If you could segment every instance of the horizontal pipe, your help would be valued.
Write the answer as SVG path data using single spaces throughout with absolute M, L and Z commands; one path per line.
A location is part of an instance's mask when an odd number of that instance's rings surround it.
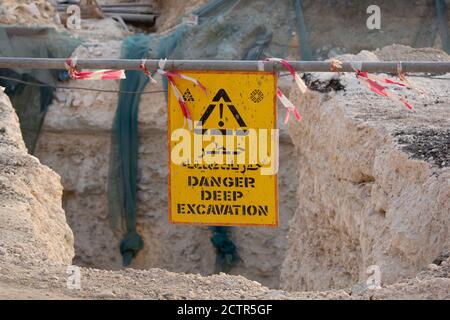
M 201 70 L 234 71 L 258 71 L 258 61 L 220 60 L 167 60 L 165 67 L 166 70 Z M 32 58 L 0 57 L 0 68 L 35 69 L 64 69 L 65 59 L 55 58 Z M 76 62 L 78 67 L 84 69 L 115 69 L 138 70 L 140 65 L 140 60 L 122 59 L 80 59 Z M 420 61 L 410 62 L 401 62 L 402 67 L 402 71 L 412 73 L 450 73 L 450 62 Z M 378 73 L 397 73 L 398 62 L 361 62 L 343 62 L 340 72 L 354 72 L 352 64 L 358 66 L 363 71 Z M 331 68 L 330 62 L 320 61 L 290 61 L 291 65 L 299 72 L 330 72 Z M 278 63 L 272 62 L 266 62 L 264 71 L 285 70 L 283 66 Z M 149 70 L 153 70 L 157 69 L 159 60 L 147 60 L 146 65 Z
M 133 14 L 133 13 L 138 14 L 155 14 L 155 10 L 154 10 L 151 8 L 102 8 L 102 12 L 124 13 L 128 13 Z
M 104 8 L 154 8 L 155 6 L 151 4 L 143 4 L 125 3 L 121 3 L 123 4 L 117 3 L 119 4 L 107 4 L 99 5 L 98 7 L 103 9 Z M 72 4 L 65 3 L 61 3 L 56 5 L 57 8 L 66 8 L 72 5 L 75 5 L 83 7 L 88 6 L 88 5 Z M 90 6 L 94 6 L 92 5 L 90 5 Z
M 112 18 L 117 17 L 121 17 L 124 21 L 128 22 L 143 23 L 154 24 L 156 19 L 156 15 L 149 15 L 133 14 L 113 13 L 109 12 L 105 12 L 104 14 L 103 12 L 104 17 Z M 67 19 L 67 15 L 63 14 L 65 15 L 61 15 L 62 20 L 63 19 Z M 88 18 L 90 17 L 85 17 Z
M 127 14 L 125 13 L 138 14 L 155 14 L 155 10 L 153 8 L 149 7 L 139 7 L 133 8 L 121 7 L 113 8 L 115 7 L 107 8 L 103 8 L 102 6 L 101 11 L 105 13 L 122 13 Z M 68 7 L 59 7 L 58 5 L 57 10 L 60 12 L 66 12 Z
M 131 8 L 140 7 L 149 7 L 153 8 L 154 7 L 152 4 L 138 3 L 127 3 L 123 4 L 117 3 L 119 4 L 105 4 L 101 5 L 101 8 L 109 8 L 114 7 L 112 8 L 121 7 Z
M 155 21 L 156 16 L 151 14 L 144 14 L 124 13 L 120 13 L 104 12 L 104 16 L 111 17 L 120 16 L 123 20 L 131 22 L 133 22 L 154 23 Z

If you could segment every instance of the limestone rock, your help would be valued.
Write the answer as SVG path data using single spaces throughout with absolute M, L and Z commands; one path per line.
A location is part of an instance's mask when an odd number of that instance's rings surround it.
M 298 152 L 299 185 L 297 195 L 300 202 L 290 226 L 289 237 L 290 243 L 282 269 L 282 288 L 289 290 L 322 290 L 330 288 L 342 288 L 367 279 L 367 268 L 372 265 L 380 266 L 382 283 L 392 283 L 406 277 L 411 277 L 432 262 L 450 247 L 450 169 L 447 163 L 450 120 L 449 82 L 426 77 L 411 77 L 411 81 L 418 87 L 427 90 L 427 96 L 421 96 L 410 90 L 395 90 L 409 100 L 417 112 L 410 112 L 402 105 L 372 93 L 357 80 L 353 74 L 344 74 L 340 78 L 343 89 L 326 93 L 312 92 L 307 101 L 300 109 L 303 119 L 301 123 L 291 125 L 290 134 Z M 421 156 L 425 147 L 442 159 Z M 340 60 L 363 60 L 358 56 L 344 55 Z M 398 46 L 393 48 L 397 59 L 403 57 Z M 416 50 L 408 48 L 405 52 L 410 59 Z M 317 76 L 313 74 L 312 78 L 327 82 L 324 75 Z M 291 94 L 292 101 L 298 101 L 297 90 Z M 384 56 L 389 56 L 390 47 L 381 50 Z M 437 50 L 429 49 L 426 55 L 433 55 Z M 439 52 L 437 57 L 446 57 L 445 53 Z M 423 55 L 424 50 L 420 49 L 417 54 Z
M 40 163 L 38 159 L 28 154 L 21 135 L 18 119 L 7 96 L 0 89 L 0 245 L 4 254 L 0 256 L 0 260 L 14 258 L 22 263 L 35 259 L 52 261 L 56 263 L 70 264 L 74 255 L 73 242 L 73 235 L 66 222 L 64 211 L 61 204 L 62 188 L 59 177 L 55 172 Z

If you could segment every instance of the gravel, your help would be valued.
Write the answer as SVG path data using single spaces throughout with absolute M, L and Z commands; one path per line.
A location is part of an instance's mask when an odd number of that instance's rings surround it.
M 440 130 L 425 128 L 416 128 L 418 129 L 399 130 L 394 134 L 397 138 L 398 143 L 402 146 L 402 150 L 410 155 L 415 159 L 423 160 L 433 164 L 438 167 L 450 167 L 450 129 L 446 130 Z

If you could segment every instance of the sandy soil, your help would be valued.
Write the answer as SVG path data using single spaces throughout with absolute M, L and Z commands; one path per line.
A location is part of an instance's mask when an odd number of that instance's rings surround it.
M 364 282 L 347 289 L 318 292 L 289 292 L 278 290 L 271 290 L 253 281 L 248 280 L 240 276 L 232 276 L 223 274 L 206 277 L 190 274 L 178 274 L 159 269 L 141 270 L 128 269 L 120 271 L 109 271 L 94 269 L 80 268 L 81 278 L 81 289 L 68 289 L 67 285 L 68 277 L 65 267 L 50 264 L 31 267 L 22 265 L 16 262 L 11 264 L 0 257 L 0 299 L 216 299 L 220 300 L 224 299 L 450 299 L 450 259 L 442 261 L 440 265 L 432 264 L 414 278 L 377 289 L 368 289 Z

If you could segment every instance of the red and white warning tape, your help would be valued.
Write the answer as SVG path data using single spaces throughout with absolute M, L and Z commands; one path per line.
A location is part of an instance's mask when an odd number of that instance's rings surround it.
M 357 78 L 363 82 L 371 91 L 382 96 L 384 96 L 394 101 L 400 102 L 401 103 L 408 108 L 408 109 L 413 110 L 413 108 L 411 104 L 403 98 L 394 93 L 391 92 L 387 90 L 387 88 L 379 84 L 379 83 L 374 80 L 369 78 L 364 72 L 357 71 Z
M 406 73 L 402 71 L 402 65 L 400 61 L 397 66 L 397 70 L 398 78 L 403 82 L 404 86 L 413 90 L 417 92 L 422 95 L 425 95 L 425 91 L 422 91 L 424 90 L 418 88 L 409 81 L 406 77 Z
M 110 70 L 110 69 L 90 71 L 78 71 L 76 68 L 77 58 L 68 58 L 65 63 L 65 66 L 68 72 L 71 79 L 84 80 L 117 80 L 126 78 L 124 70 Z
M 356 77 L 364 84 L 373 92 L 380 95 L 402 104 L 410 110 L 414 111 L 412 105 L 407 101 L 405 99 L 394 93 L 389 91 L 386 87 L 379 83 L 384 83 L 401 86 L 402 87 L 407 87 L 407 85 L 403 83 L 391 80 L 390 79 L 381 77 L 361 71 L 361 69 L 355 66 L 353 66 L 356 73 Z
M 147 75 L 151 82 L 151 83 L 156 84 L 157 82 L 153 77 L 151 73 L 148 69 L 146 65 L 146 59 L 142 59 L 141 62 L 140 67 L 145 74 Z
M 265 61 L 270 61 L 277 62 L 281 64 L 288 69 L 288 70 L 291 74 L 295 82 L 300 90 L 302 94 L 305 94 L 308 90 L 307 86 L 296 71 L 294 67 L 286 60 L 278 58 L 266 58 Z
M 336 59 L 331 59 L 330 62 L 331 66 L 330 64 L 330 71 L 332 72 L 336 72 L 340 73 L 339 70 L 340 69 L 342 68 L 342 62 Z
M 304 95 L 308 90 L 308 88 L 297 72 L 295 70 L 291 64 L 287 61 L 283 59 L 277 58 L 267 58 L 263 61 L 268 61 L 277 62 L 281 64 L 288 69 L 292 76 L 300 91 Z M 281 89 L 277 88 L 277 96 L 279 100 L 286 109 L 287 111 L 284 123 L 286 124 L 288 122 L 290 114 L 293 113 L 297 121 L 301 121 L 302 118 L 298 111 L 294 105 L 283 93 Z M 263 72 L 263 70 L 260 63 L 258 69 Z
M 401 68 L 401 62 L 398 67 L 398 76 L 401 81 L 397 81 L 371 74 L 362 71 L 360 66 L 355 63 L 353 67 L 356 73 L 356 77 L 361 81 L 373 92 L 397 102 L 401 103 L 409 109 L 414 111 L 412 105 L 403 98 L 387 89 L 382 83 L 404 87 L 414 90 L 421 94 L 425 94 L 422 90 L 418 89 L 409 82 Z M 166 77 L 182 110 L 183 116 L 190 130 L 193 128 L 192 119 L 189 109 L 181 93 L 174 82 L 174 78 L 180 78 L 191 82 L 200 87 L 205 94 L 208 95 L 207 88 L 196 79 L 177 72 L 164 70 L 167 59 L 160 59 L 157 73 Z M 112 70 L 78 71 L 76 68 L 77 58 L 68 58 L 65 63 L 65 66 L 68 71 L 70 78 L 81 80 L 117 80 L 126 78 L 124 70 Z M 264 63 L 269 61 L 279 63 L 286 67 L 292 76 L 294 81 L 302 94 L 306 94 L 309 89 L 291 64 L 287 60 L 276 58 L 268 58 L 258 62 L 258 69 L 264 72 Z M 301 121 L 302 118 L 295 106 L 283 93 L 278 87 L 277 90 L 277 96 L 283 106 L 288 110 L 284 122 L 287 123 L 292 112 L 297 120 Z M 152 83 L 157 83 L 146 66 L 146 60 L 142 59 L 140 66 L 141 70 L 149 77 Z M 341 67 L 342 63 L 337 60 L 331 60 L 331 72 L 337 72 Z
M 186 80 L 192 82 L 196 85 L 200 87 L 205 94 L 208 95 L 207 88 L 196 79 L 177 72 L 169 71 L 164 70 L 167 59 L 161 59 L 158 64 L 159 67 L 157 71 L 160 75 L 165 76 L 168 80 L 169 85 L 170 85 L 179 104 L 186 124 L 187 121 L 189 130 L 192 130 L 193 124 L 191 114 L 187 105 L 181 93 L 174 82 L 174 78 L 178 78 Z M 157 83 L 156 82 L 147 68 L 145 64 L 145 60 L 142 60 L 141 64 L 141 68 L 145 74 L 149 77 L 152 83 Z
M 293 113 L 297 120 L 297 121 L 301 121 L 302 118 L 295 106 L 292 103 L 282 92 L 278 87 L 277 89 L 277 96 L 280 101 L 287 110 L 287 111 L 284 122 L 285 124 L 288 122 L 290 114 Z

